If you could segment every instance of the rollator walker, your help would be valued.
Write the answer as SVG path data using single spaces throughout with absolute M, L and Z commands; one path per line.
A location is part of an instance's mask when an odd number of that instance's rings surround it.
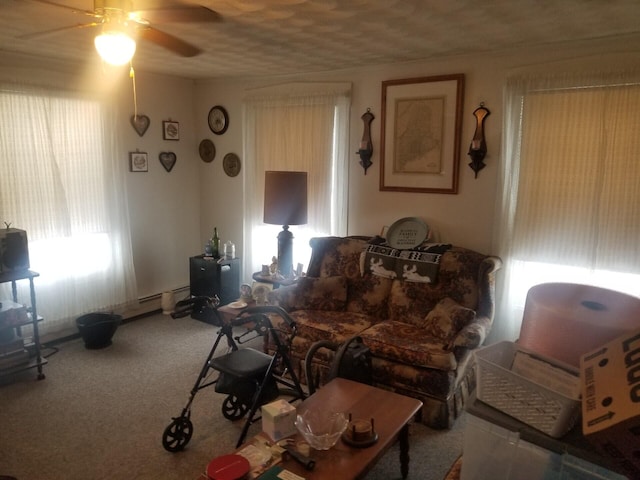
M 236 448 L 242 444 L 257 411 L 261 406 L 274 400 L 281 395 L 291 396 L 290 403 L 307 397 L 296 375 L 288 355 L 289 348 L 296 331 L 295 321 L 282 308 L 274 306 L 264 306 L 245 308 L 231 321 L 225 321 L 217 309 L 219 302 L 218 297 L 194 297 L 177 303 L 173 318 L 187 316 L 195 310 L 201 314 L 205 314 L 207 322 L 219 327 L 216 338 L 190 394 L 186 405 L 178 417 L 173 417 L 171 423 L 164 429 L 162 444 L 167 451 L 176 452 L 183 450 L 193 435 L 193 425 L 190 419 L 191 405 L 197 393 L 204 388 L 214 385 L 216 392 L 228 395 L 222 403 L 222 415 L 232 421 L 240 419 L 246 415 L 246 420 L 237 443 Z M 275 354 L 269 355 L 250 347 L 240 349 L 238 346 L 260 336 L 271 335 L 276 346 Z M 281 338 L 282 332 L 274 328 L 268 314 L 276 314 L 282 317 L 290 329 L 286 345 Z M 215 353 L 224 337 L 231 352 L 216 357 Z M 233 337 L 234 329 L 238 327 L 246 327 L 246 331 L 240 335 Z M 209 380 L 210 370 L 219 372 L 214 380 Z M 287 373 L 292 380 L 284 377 Z M 249 339 L 243 338 L 253 333 Z M 279 388 L 279 384 L 284 386 L 284 389 Z

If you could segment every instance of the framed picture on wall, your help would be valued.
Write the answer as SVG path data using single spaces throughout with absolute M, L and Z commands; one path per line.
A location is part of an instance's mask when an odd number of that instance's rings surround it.
M 148 172 L 148 156 L 146 152 L 135 151 L 137 152 L 129 152 L 129 156 L 130 172 Z
M 454 74 L 441 76 L 382 81 L 382 107 L 380 153 L 381 160 L 380 191 L 391 191 L 456 194 L 458 190 L 458 181 L 464 86 L 464 74 Z
M 163 140 L 171 140 L 175 141 L 179 140 L 179 123 L 174 121 L 163 121 Z

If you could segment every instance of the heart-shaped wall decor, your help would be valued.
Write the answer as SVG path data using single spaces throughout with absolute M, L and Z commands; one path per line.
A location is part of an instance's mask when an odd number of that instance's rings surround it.
M 150 123 L 149 117 L 145 115 L 131 115 L 130 121 L 134 129 L 138 134 L 141 138 L 143 136 L 149 127 Z
M 166 170 L 168 172 L 170 172 L 174 166 L 177 160 L 176 154 L 172 152 L 161 152 L 159 155 L 160 162 Z

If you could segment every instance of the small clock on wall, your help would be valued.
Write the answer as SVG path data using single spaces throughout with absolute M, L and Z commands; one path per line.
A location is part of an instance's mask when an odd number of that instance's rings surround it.
M 209 127 L 214 134 L 221 135 L 227 130 L 229 122 L 228 114 L 225 108 L 218 105 L 211 108 L 208 115 L 208 123 Z
M 232 153 L 228 153 L 223 160 L 223 168 L 226 174 L 231 177 L 235 177 L 239 174 L 241 167 L 241 163 L 239 158 L 236 154 Z
M 215 146 L 212 141 L 208 139 L 205 139 L 200 142 L 199 147 L 199 154 L 201 158 L 204 162 L 208 163 L 212 162 L 215 157 L 216 151 Z

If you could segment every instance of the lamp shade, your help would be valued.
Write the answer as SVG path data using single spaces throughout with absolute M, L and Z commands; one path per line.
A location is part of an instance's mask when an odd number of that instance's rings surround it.
M 264 223 L 279 225 L 302 225 L 307 223 L 307 172 L 277 171 L 265 171 L 264 219 Z

